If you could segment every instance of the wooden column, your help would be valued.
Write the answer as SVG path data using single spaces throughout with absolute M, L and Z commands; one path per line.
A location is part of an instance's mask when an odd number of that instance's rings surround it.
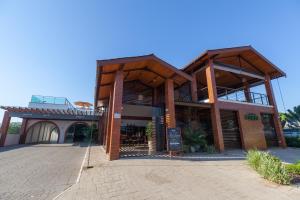
M 274 111 L 273 118 L 275 129 L 277 136 L 279 144 L 279 146 L 280 146 L 284 148 L 287 146 L 286 143 L 282 128 L 280 121 L 277 107 L 272 86 L 271 79 L 269 75 L 266 75 L 265 78 L 265 85 L 266 91 L 270 105 L 272 105 Z
M 156 106 L 158 103 L 158 88 L 156 87 L 157 88 L 153 88 L 153 93 L 152 102 L 153 106 Z
M 243 81 L 244 90 L 244 94 L 247 102 L 251 103 L 252 102 L 251 98 L 250 87 L 248 82 L 247 81 Z
M 101 145 L 103 144 L 103 124 L 104 118 L 102 117 L 101 116 L 97 122 L 98 126 L 97 124 L 98 130 L 98 139 L 97 143 Z
M 174 128 L 176 127 L 175 112 L 174 95 L 174 84 L 172 79 L 167 79 L 165 82 L 165 113 L 166 127 L 169 128 Z
M 110 87 L 112 87 L 110 94 L 109 101 L 107 117 L 106 135 L 106 153 L 109 153 L 110 148 L 110 144 L 111 128 L 111 123 L 113 114 L 111 113 L 113 113 L 112 109 L 113 101 L 113 96 L 114 84 Z
M 109 160 L 114 160 L 119 159 L 120 147 L 120 139 L 121 119 L 122 106 L 123 88 L 123 70 L 120 70 L 116 72 L 114 84 L 112 108 L 111 129 L 110 139 L 109 156 Z
M 2 122 L 1 128 L 0 131 L 1 135 L 0 140 L 0 146 L 4 146 L 5 144 L 5 142 L 8 130 L 10 123 L 11 118 L 8 111 L 5 111 L 4 116 Z
M 191 88 L 191 92 L 192 100 L 193 102 L 197 102 L 198 100 L 197 86 L 197 82 L 196 75 L 194 72 L 192 75 Z
M 224 151 L 224 144 L 222 130 L 220 114 L 220 110 L 218 105 L 218 101 L 216 84 L 214 71 L 212 59 L 211 61 L 210 59 L 207 67 L 206 70 L 206 75 L 208 92 L 209 102 L 211 105 L 211 116 L 213 132 L 215 148 L 221 152 Z
M 24 118 L 23 118 L 21 127 L 20 131 L 20 135 L 19 144 L 25 144 L 26 141 L 27 131 L 26 131 L 28 119 Z M 50 139 L 50 135 L 49 133 L 49 137 Z

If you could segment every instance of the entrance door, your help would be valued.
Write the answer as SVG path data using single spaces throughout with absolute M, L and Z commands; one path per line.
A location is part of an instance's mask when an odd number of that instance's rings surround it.
M 235 149 L 239 148 L 240 150 L 241 146 L 242 148 L 240 135 L 238 122 L 237 118 L 237 114 L 235 111 L 221 110 L 220 113 L 221 117 L 222 133 L 223 133 L 224 145 L 225 149 Z
M 274 147 L 278 146 L 278 139 L 275 131 L 273 117 L 271 114 L 261 114 L 261 118 L 264 128 L 264 133 L 266 141 L 268 147 Z

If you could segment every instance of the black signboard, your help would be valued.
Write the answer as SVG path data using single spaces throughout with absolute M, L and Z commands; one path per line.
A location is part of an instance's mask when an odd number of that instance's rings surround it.
M 168 151 L 182 151 L 182 141 L 180 128 L 167 128 L 167 139 Z

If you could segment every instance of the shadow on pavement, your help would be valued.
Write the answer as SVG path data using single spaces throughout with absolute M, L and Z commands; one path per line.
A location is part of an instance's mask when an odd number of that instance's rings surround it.
M 222 153 L 206 154 L 208 153 L 187 153 L 183 155 L 176 156 L 172 156 L 172 158 L 169 154 L 165 153 L 159 153 L 154 155 L 138 154 L 133 154 L 121 155 L 121 159 L 152 159 L 169 160 L 173 160 L 194 161 L 215 161 L 236 160 L 245 160 L 246 156 L 245 152 L 241 150 L 237 151 L 231 152 L 230 151 Z
M 11 151 L 9 150 L 14 150 L 30 146 L 33 146 L 30 144 L 20 144 L 22 145 L 18 144 L 20 145 L 14 145 L 2 147 L 0 147 L 0 153 L 2 152 Z
M 48 148 L 50 147 L 61 148 L 73 146 L 84 147 L 88 147 L 89 145 L 89 143 L 85 143 L 87 142 L 83 143 L 72 143 L 56 144 L 42 144 L 44 143 L 36 144 L 21 144 L 8 146 L 2 147 L 0 147 L 0 153 L 3 152 L 14 150 L 15 150 L 27 147 L 40 148 L 46 147 Z

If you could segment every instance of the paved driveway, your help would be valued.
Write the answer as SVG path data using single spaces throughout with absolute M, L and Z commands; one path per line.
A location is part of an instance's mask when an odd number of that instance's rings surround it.
M 262 178 L 253 170 L 248 166 L 243 158 L 243 152 L 239 151 L 227 152 L 223 154 L 212 155 L 208 157 L 195 155 L 189 156 L 184 159 L 177 159 L 171 160 L 165 157 L 149 159 L 144 158 L 130 159 L 122 159 L 110 162 L 105 160 L 105 156 L 101 147 L 93 147 L 91 155 L 93 168 L 84 170 L 79 183 L 74 185 L 67 191 L 60 196 L 59 200 L 80 200 L 84 199 L 91 200 L 158 200 L 243 200 L 300 200 L 300 188 L 293 186 L 282 186 L 269 182 Z M 293 151 L 293 149 L 286 150 L 293 155 L 297 155 L 298 151 Z
M 11 199 L 33 199 L 31 200 L 40 199 L 51 199 L 70 186 L 75 183 L 86 151 L 86 147 L 77 146 L 73 146 L 69 144 L 46 144 L 44 145 L 37 145 L 17 147 L 10 147 L 0 148 L 0 199 L 10 200 Z

